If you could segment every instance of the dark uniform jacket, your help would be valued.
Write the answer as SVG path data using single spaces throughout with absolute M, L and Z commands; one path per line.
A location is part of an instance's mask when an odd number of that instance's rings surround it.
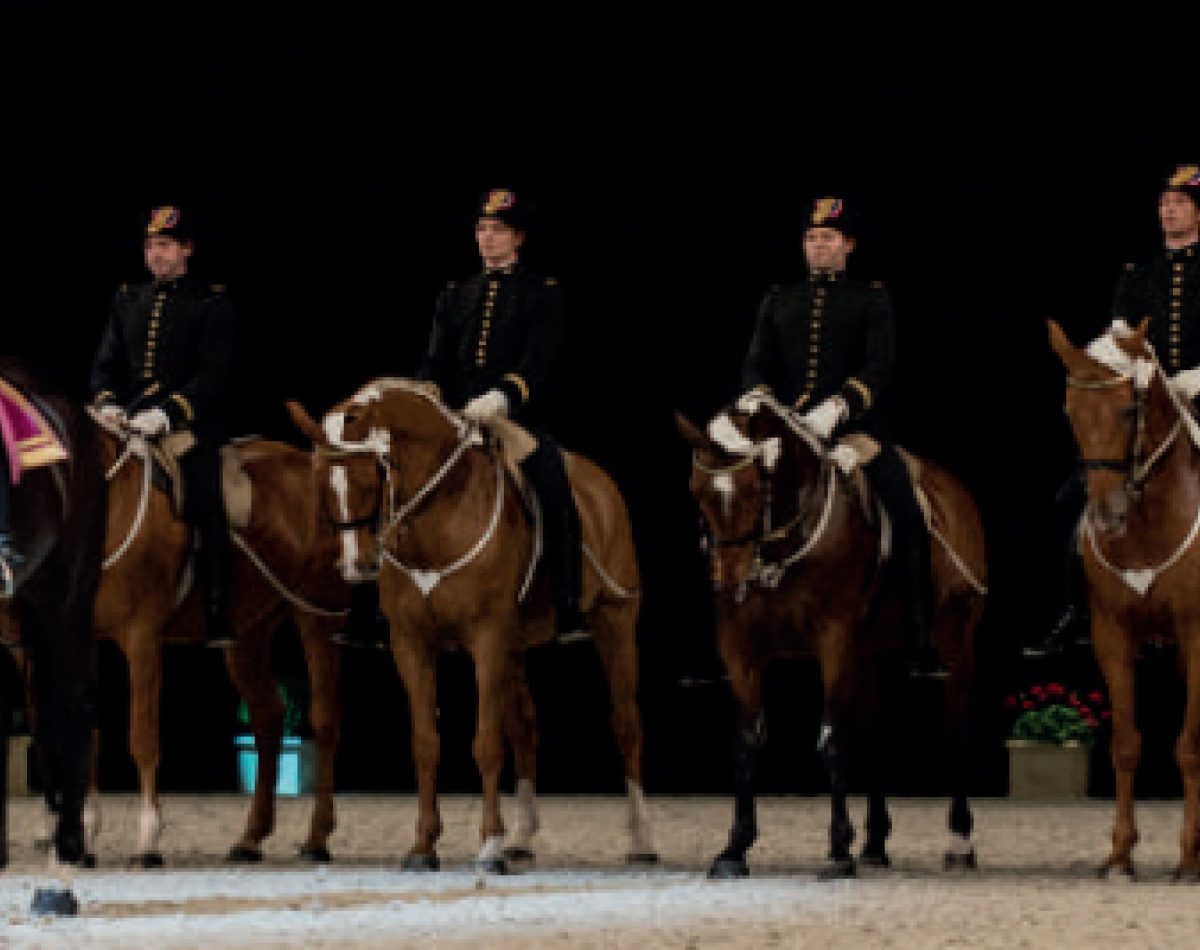
M 1150 319 L 1148 338 L 1164 370 L 1170 375 L 1200 365 L 1200 250 L 1194 245 L 1174 251 L 1166 250 L 1145 265 L 1128 265 L 1118 282 L 1114 297 L 1113 314 L 1135 328 L 1149 315 Z
M 234 371 L 235 323 L 233 310 L 221 287 L 196 282 L 185 275 L 175 281 L 123 286 L 112 298 L 109 319 L 93 364 L 90 381 L 96 404 L 113 403 L 127 407 L 137 399 L 136 411 L 159 406 L 167 413 L 173 431 L 187 426 L 203 438 L 219 438 L 223 432 L 224 401 Z M 152 388 L 151 397 L 138 399 Z
M 448 284 L 438 297 L 427 351 L 416 378 L 437 383 L 447 404 L 459 410 L 466 402 L 494 388 L 504 392 L 509 401 L 509 416 L 529 423 L 527 408 L 548 374 L 559 350 L 563 334 L 563 302 L 560 288 L 553 279 L 543 279 L 533 271 L 519 264 L 503 271 L 479 273 L 462 282 Z
M 845 398 L 851 414 L 839 431 L 862 431 L 884 439 L 883 421 L 874 407 L 892 380 L 895 359 L 894 320 L 889 296 L 883 286 L 838 274 L 830 276 L 818 275 L 788 287 L 772 287 L 760 305 L 756 326 L 743 366 L 743 390 L 768 389 L 782 402 L 807 410 L 833 395 Z

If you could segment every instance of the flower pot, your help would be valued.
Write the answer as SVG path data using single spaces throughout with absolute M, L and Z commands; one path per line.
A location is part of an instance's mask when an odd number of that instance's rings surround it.
M 315 783 L 315 744 L 312 740 L 288 736 L 281 739 L 275 795 L 292 796 L 312 793 Z M 258 757 L 253 735 L 240 735 L 235 737 L 235 745 L 237 749 L 239 787 L 242 792 L 253 793 L 256 785 Z
M 32 760 L 32 739 L 30 735 L 11 735 L 8 741 L 7 793 L 11 797 L 31 795 L 30 778 L 30 768 Z
M 1081 743 L 1073 742 L 1059 744 L 1021 740 L 1009 740 L 1005 743 L 1009 751 L 1009 796 L 1014 799 L 1040 801 L 1072 801 L 1086 799 L 1087 795 L 1090 749 Z

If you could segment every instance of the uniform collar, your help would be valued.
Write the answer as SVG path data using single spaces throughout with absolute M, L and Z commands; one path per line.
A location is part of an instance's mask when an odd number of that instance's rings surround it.
M 512 276 L 518 269 L 520 265 L 518 260 L 499 268 L 492 269 L 484 267 L 484 276 L 491 278 L 501 278 Z
M 843 271 L 810 271 L 808 277 L 809 284 L 816 286 L 826 286 L 844 281 L 845 277 Z
M 1200 253 L 1200 242 L 1195 242 L 1177 249 L 1165 249 L 1165 255 L 1167 260 L 1173 262 L 1191 259 L 1196 259 Z
M 175 293 L 188 283 L 188 275 L 185 273 L 178 277 L 165 281 L 151 280 L 151 286 L 153 293 Z

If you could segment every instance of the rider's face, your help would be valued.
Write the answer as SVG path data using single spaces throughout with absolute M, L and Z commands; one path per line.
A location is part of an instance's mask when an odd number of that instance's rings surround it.
M 475 230 L 476 240 L 480 255 L 487 266 L 501 266 L 514 260 L 524 239 L 524 233 L 513 228 L 498 218 L 485 216 L 478 219 Z
M 145 238 L 143 244 L 144 259 L 147 267 L 156 280 L 162 281 L 175 279 L 185 273 L 192 250 L 191 241 L 183 242 L 166 235 L 152 235 Z
M 808 267 L 812 271 L 839 271 L 845 268 L 848 257 L 854 246 L 854 241 L 835 228 L 815 227 L 805 231 L 803 242 L 803 251 Z
M 1161 195 L 1159 202 L 1159 217 L 1164 235 L 1181 235 L 1194 233 L 1200 230 L 1200 210 L 1192 199 L 1180 191 L 1168 190 Z

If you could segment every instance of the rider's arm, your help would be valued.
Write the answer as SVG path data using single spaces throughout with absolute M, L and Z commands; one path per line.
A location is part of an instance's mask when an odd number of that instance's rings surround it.
M 774 315 L 779 289 L 774 286 L 764 297 L 759 306 L 755 327 L 742 369 L 742 393 L 758 390 L 772 393 L 785 377 L 781 343 Z
M 225 395 L 231 382 L 234 369 L 236 346 L 236 326 L 233 308 L 223 292 L 214 290 L 206 305 L 200 348 L 200 356 L 194 373 L 179 389 L 168 396 L 162 406 L 168 417 L 172 429 L 194 425 L 198 419 L 204 420 Z
M 538 290 L 525 337 L 523 350 L 515 366 L 504 371 L 496 386 L 507 398 L 511 415 L 516 416 L 538 389 L 549 373 L 560 351 L 564 330 L 564 310 L 562 290 L 555 279 L 547 278 Z
M 1112 310 L 1113 319 L 1122 319 L 1132 328 L 1136 328 L 1150 312 L 1146 281 L 1144 271 L 1135 265 L 1129 264 L 1119 278 L 1115 289 Z
M 109 317 L 91 368 L 89 379 L 89 388 L 93 395 L 93 404 L 98 407 L 107 404 L 118 404 L 126 393 L 128 382 L 128 358 L 125 342 L 121 331 L 119 315 L 126 289 L 122 288 L 113 297 L 109 310 Z
M 433 383 L 442 389 L 446 388 L 446 380 L 451 376 L 456 358 L 456 345 L 450 325 L 453 311 L 452 307 L 456 284 L 448 283 L 439 294 L 435 307 L 429 341 L 425 354 L 414 378 L 419 380 Z
M 895 335 L 893 311 L 889 295 L 882 285 L 874 284 L 870 289 L 864 318 L 862 356 L 860 364 L 838 393 L 847 403 L 849 421 L 854 421 L 868 411 L 889 386 L 894 373 L 895 361 Z

